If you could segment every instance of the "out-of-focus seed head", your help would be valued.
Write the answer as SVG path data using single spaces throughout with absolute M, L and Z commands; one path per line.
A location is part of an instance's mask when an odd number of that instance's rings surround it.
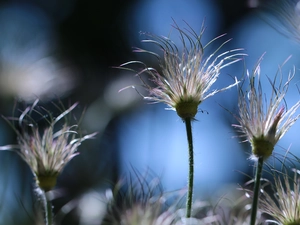
M 34 111 L 38 101 L 36 101 L 33 105 L 26 108 L 18 119 L 20 130 L 15 128 L 11 122 L 6 119 L 13 127 L 18 136 L 18 146 L 5 146 L 0 149 L 10 149 L 19 148 L 16 151 L 24 160 L 29 166 L 35 176 L 38 185 L 42 190 L 47 191 L 51 190 L 56 184 L 57 177 L 67 163 L 78 154 L 77 150 L 83 141 L 94 137 L 97 133 L 89 134 L 79 138 L 76 130 L 78 126 L 77 124 L 71 125 L 70 126 L 66 120 L 61 127 L 59 122 L 60 122 L 77 106 L 77 102 L 54 119 L 49 111 L 45 111 L 50 118 L 48 121 L 48 127 L 44 129 L 40 129 L 38 125 L 33 120 L 30 114 Z
M 299 175 L 299 171 L 294 169 L 294 175 L 290 176 L 286 170 L 284 173 L 280 172 L 280 174 L 274 174 L 275 184 L 272 184 L 273 194 L 268 191 L 264 191 L 263 195 L 260 199 L 261 211 L 272 217 L 274 224 L 291 225 L 295 225 L 300 224 L 300 192 Z

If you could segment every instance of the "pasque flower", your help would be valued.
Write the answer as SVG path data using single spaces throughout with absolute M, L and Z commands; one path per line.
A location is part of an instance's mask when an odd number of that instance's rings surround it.
M 262 85 L 260 79 L 260 60 L 255 67 L 251 75 L 247 70 L 247 73 L 250 85 L 248 91 L 243 91 L 241 87 L 239 87 L 239 99 L 238 103 L 239 111 L 239 116 L 237 118 L 239 124 L 234 124 L 233 126 L 239 129 L 242 134 L 241 136 L 251 143 L 253 156 L 257 158 L 262 157 L 267 158 L 271 155 L 275 145 L 296 121 L 300 115 L 295 113 L 300 105 L 300 101 L 296 102 L 289 110 L 284 105 L 284 99 L 289 87 L 289 85 L 294 76 L 294 71 L 290 71 L 287 78 L 287 82 L 283 83 L 282 76 L 278 77 L 277 74 L 273 82 L 269 79 L 272 90 L 269 101 L 266 100 L 262 90 Z M 276 88 L 276 79 L 280 78 L 279 86 Z
M 59 122 L 77 106 L 77 102 L 54 119 L 50 114 L 51 113 L 47 112 L 50 117 L 49 123 L 47 128 L 41 129 L 31 120 L 30 113 L 33 112 L 38 101 L 36 101 L 32 106 L 25 109 L 25 110 L 18 119 L 19 124 L 21 129 L 20 130 L 13 127 L 17 134 L 18 142 L 18 146 L 10 145 L 1 147 L 1 149 L 16 149 L 16 151 L 30 167 L 37 180 L 37 182 L 40 188 L 45 191 L 49 191 L 55 186 L 57 177 L 67 163 L 78 154 L 77 150 L 81 143 L 87 139 L 94 137 L 96 133 L 91 134 L 81 137 L 77 137 L 77 125 L 69 125 L 65 121 L 61 127 L 58 126 Z
M 204 30 L 203 26 L 199 35 L 192 29 L 183 30 L 176 25 L 173 27 L 179 33 L 183 47 L 182 50 L 169 38 L 148 33 L 142 33 L 150 39 L 143 40 L 143 42 L 151 43 L 159 46 L 163 53 L 163 58 L 156 53 L 138 48 L 134 50 L 137 52 L 142 52 L 151 54 L 157 57 L 160 65 L 160 71 L 148 66 L 142 62 L 138 61 L 132 61 L 122 64 L 121 67 L 126 67 L 131 64 L 140 64 L 143 68 L 139 71 L 135 71 L 140 78 L 143 85 L 150 94 L 144 98 L 155 103 L 162 102 L 168 105 L 170 109 L 175 110 L 182 119 L 188 118 L 193 119 L 197 113 L 199 104 L 208 98 L 219 92 L 226 90 L 236 85 L 237 81 L 229 86 L 216 90 L 210 90 L 212 85 L 216 82 L 220 74 L 221 69 L 240 60 L 246 54 L 240 53 L 241 49 L 235 49 L 219 53 L 221 49 L 229 40 L 224 42 L 214 51 L 208 56 L 204 58 L 204 51 L 208 46 L 224 35 L 215 38 L 203 46 L 201 40 Z M 148 84 L 142 77 L 143 72 L 150 75 L 150 79 L 155 86 Z
M 294 71 L 289 73 L 287 77 L 287 81 L 283 83 L 281 72 L 279 79 L 279 86 L 276 88 L 276 81 L 279 76 L 276 75 L 274 80 L 269 79 L 272 90 L 269 101 L 267 101 L 263 94 L 261 81 L 260 80 L 260 66 L 261 58 L 250 75 L 248 71 L 247 72 L 249 83 L 249 90 L 244 92 L 240 86 L 239 89 L 239 98 L 238 102 L 239 112 L 239 117 L 237 117 L 239 124 L 233 126 L 239 129 L 242 134 L 241 136 L 251 143 L 252 149 L 252 158 L 257 159 L 257 165 L 254 183 L 253 199 L 251 211 L 250 225 L 255 225 L 259 195 L 260 183 L 264 160 L 268 158 L 272 153 L 274 148 L 277 143 L 300 116 L 299 114 L 295 115 L 300 105 L 300 101 L 297 102 L 289 109 L 283 106 L 284 102 L 284 98 L 288 90 L 289 85 L 294 76 Z
M 198 111 L 198 107 L 203 101 L 217 93 L 228 89 L 238 84 L 238 81 L 226 87 L 216 90 L 209 90 L 219 77 L 221 69 L 240 60 L 243 55 L 240 48 L 219 53 L 220 50 L 228 41 L 223 42 L 219 47 L 208 56 L 204 56 L 205 49 L 212 43 L 223 36 L 222 35 L 212 40 L 203 46 L 201 40 L 204 30 L 203 25 L 199 35 L 191 28 L 183 30 L 175 23 L 174 29 L 178 32 L 184 49 L 179 49 L 176 44 L 168 38 L 155 35 L 148 33 L 143 33 L 149 38 L 143 41 L 157 45 L 163 51 L 163 59 L 159 54 L 138 48 L 134 51 L 139 52 L 148 53 L 157 57 L 160 67 L 160 71 L 148 66 L 144 63 L 140 61 L 130 61 L 120 66 L 123 68 L 133 64 L 142 65 L 142 69 L 137 71 L 130 69 L 136 72 L 140 79 L 145 89 L 149 92 L 149 96 L 144 97 L 145 99 L 155 103 L 161 102 L 167 104 L 169 108 L 176 111 L 178 115 L 185 122 L 186 128 L 189 152 L 189 169 L 186 214 L 187 219 L 191 217 L 193 188 L 194 165 L 193 154 L 193 144 L 191 123 Z M 148 74 L 153 85 L 148 84 L 142 77 L 143 72 Z
M 260 199 L 262 213 L 263 212 L 271 216 L 272 216 L 275 221 L 269 221 L 275 224 L 284 225 L 295 225 L 300 224 L 300 191 L 299 174 L 299 170 L 294 170 L 294 174 L 293 177 L 290 177 L 287 172 L 280 174 L 275 174 L 274 179 L 275 177 L 275 184 L 271 187 L 273 187 L 274 195 L 267 194 L 269 193 L 264 191 L 264 196 Z

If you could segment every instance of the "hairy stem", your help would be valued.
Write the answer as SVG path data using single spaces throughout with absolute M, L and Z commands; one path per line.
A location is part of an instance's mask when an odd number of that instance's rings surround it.
M 257 163 L 256 173 L 255 178 L 254 188 L 254 192 L 252 206 L 251 216 L 250 225 L 255 225 L 257 212 L 258 205 L 259 193 L 260 187 L 260 183 L 262 172 L 263 165 L 264 159 L 263 157 L 259 157 Z
M 52 205 L 51 201 L 48 200 L 46 193 L 44 190 L 42 190 L 43 194 L 42 198 L 43 200 L 44 207 L 45 213 L 45 217 L 46 225 L 53 225 L 53 218 Z
M 189 165 L 188 184 L 188 190 L 186 204 L 186 216 L 187 218 L 191 217 L 192 205 L 193 191 L 194 173 L 194 163 L 193 146 L 192 129 L 191 124 L 191 120 L 190 118 L 186 118 L 185 121 L 187 137 L 189 153 Z

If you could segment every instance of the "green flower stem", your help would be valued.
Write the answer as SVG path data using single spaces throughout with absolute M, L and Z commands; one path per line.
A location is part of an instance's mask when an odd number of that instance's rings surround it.
M 193 191 L 194 173 L 194 164 L 193 145 L 192 131 L 191 122 L 191 118 L 186 118 L 185 121 L 187 135 L 187 139 L 189 148 L 189 166 L 188 185 L 188 189 L 186 205 L 186 216 L 187 218 L 191 217 L 192 205 Z
M 52 205 L 51 201 L 48 201 L 47 199 L 47 213 L 48 225 L 53 225 L 53 216 Z
M 48 200 L 47 196 L 45 191 L 43 191 L 43 200 L 45 213 L 45 217 L 46 225 L 53 225 L 53 216 L 52 205 L 51 201 Z
M 260 183 L 262 172 L 263 165 L 264 159 L 263 157 L 259 157 L 258 159 L 256 171 L 254 187 L 254 192 L 252 205 L 251 218 L 250 225 L 255 225 L 257 212 L 258 205 L 259 193 L 260 187 Z

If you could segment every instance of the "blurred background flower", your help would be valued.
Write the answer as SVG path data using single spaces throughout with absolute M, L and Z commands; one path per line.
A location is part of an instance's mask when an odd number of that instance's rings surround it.
M 76 73 L 70 69 L 63 58 L 59 59 L 54 56 L 59 52 L 55 52 L 57 48 L 57 37 L 53 28 L 53 21 L 39 8 L 33 5 L 25 4 L 4 4 L 0 10 L 0 25 L 2 34 L 0 40 L 0 90 L 2 96 L 12 98 L 17 98 L 28 102 L 35 100 L 37 96 L 42 99 L 48 100 L 63 95 L 75 87 L 76 82 Z
M 52 192 L 54 210 L 62 224 L 100 224 L 100 215 L 103 210 L 103 201 L 89 200 L 98 193 L 102 193 L 110 184 L 126 174 L 132 167 L 141 172 L 149 168 L 160 177 L 165 190 L 183 189 L 186 185 L 187 163 L 182 161 L 186 157 L 186 141 L 182 122 L 174 113 L 165 111 L 163 105 L 148 106 L 134 90 L 125 90 L 121 94 L 117 91 L 129 85 L 138 86 L 139 82 L 133 74 L 111 68 L 131 60 L 140 60 L 157 67 L 154 60 L 144 55 L 132 53 L 132 47 L 145 47 L 140 41 L 139 30 L 165 36 L 176 34 L 172 30 L 173 18 L 181 28 L 185 20 L 195 31 L 199 31 L 204 20 L 207 28 L 203 37 L 204 43 L 221 34 L 227 33 L 226 38 L 234 38 L 227 46 L 228 50 L 243 47 L 248 55 L 245 61 L 224 69 L 218 81 L 213 88 L 220 88 L 230 84 L 234 76 L 240 77 L 244 75 L 246 68 L 252 68 L 262 53 L 266 52 L 262 65 L 261 75 L 274 76 L 278 68 L 289 55 L 293 55 L 281 72 L 286 75 L 294 64 L 297 72 L 286 98 L 287 106 L 293 105 L 299 98 L 299 93 L 295 85 L 299 79 L 299 44 L 289 30 L 285 31 L 282 25 L 286 17 L 276 15 L 283 1 L 226 0 L 175 1 L 165 0 L 161 1 L 153 0 L 108 1 L 104 2 L 89 0 L 41 1 L 37 0 L 17 1 L 3 1 L 0 5 L 0 113 L 7 116 L 21 111 L 37 97 L 41 99 L 41 103 L 57 117 L 60 113 L 51 102 L 61 101 L 68 106 L 69 102 L 81 102 L 76 112 L 80 115 L 86 106 L 83 128 L 89 133 L 99 131 L 98 138 L 82 145 L 79 150 L 81 154 L 69 163 L 58 180 L 57 188 Z M 237 111 L 237 91 L 232 89 L 202 104 L 201 109 L 205 113 L 198 113 L 196 118 L 198 122 L 194 124 L 195 176 L 196 197 L 212 196 L 215 200 L 219 198 L 218 190 L 228 184 L 244 183 L 248 178 L 239 171 L 252 175 L 251 162 L 246 160 L 251 151 L 231 136 L 236 136 L 231 126 L 235 119 L 218 104 L 233 112 Z M 33 224 L 37 206 L 36 197 L 32 190 L 33 178 L 28 167 L 12 152 L 0 152 L 0 224 Z M 300 124 L 296 123 L 280 142 L 273 152 L 284 153 L 291 143 L 290 151 L 299 155 L 300 139 L 296 137 Z M 0 121 L 0 146 L 15 142 L 15 137 L 4 121 Z M 42 128 L 45 124 L 45 118 L 36 116 L 36 120 Z M 82 207 L 90 207 L 89 220 Z M 180 41 L 174 35 L 175 41 L 179 47 Z

